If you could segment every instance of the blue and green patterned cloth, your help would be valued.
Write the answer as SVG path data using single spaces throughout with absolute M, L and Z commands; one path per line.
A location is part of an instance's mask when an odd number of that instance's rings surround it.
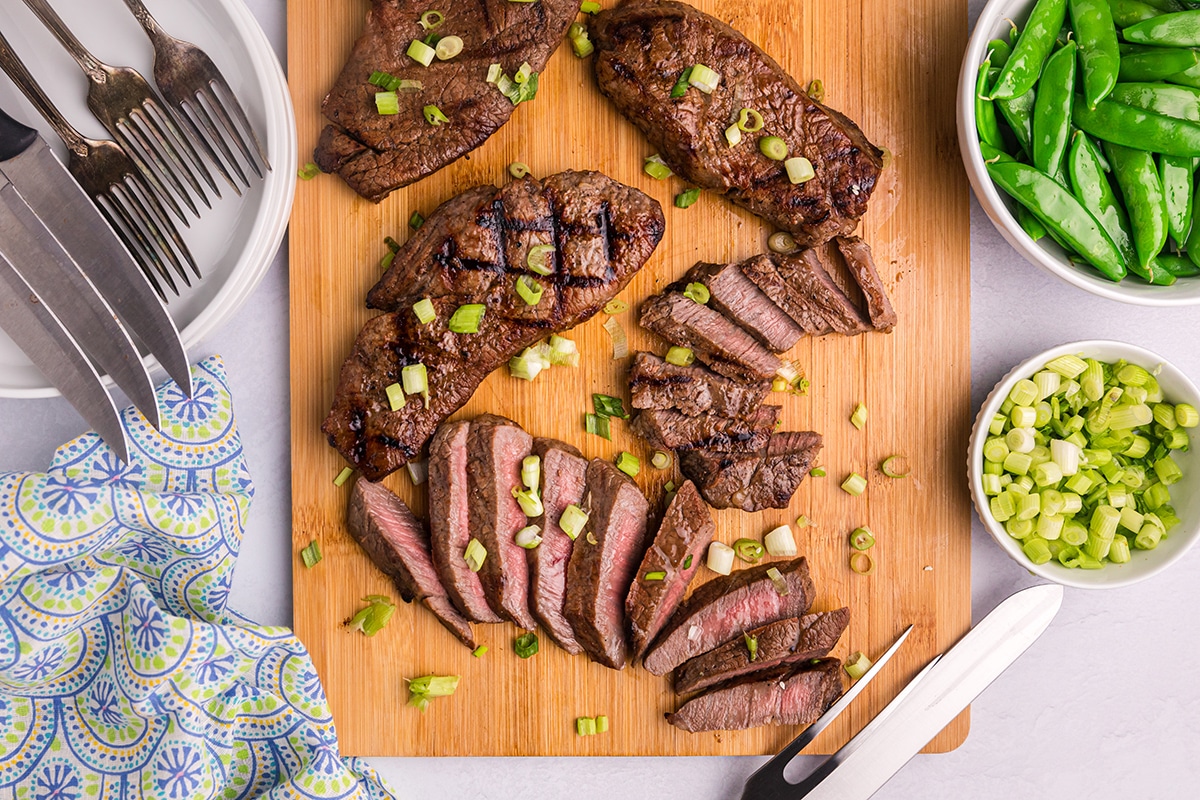
M 159 389 L 163 433 L 155 432 L 135 410 L 122 416 L 131 442 L 131 462 L 125 465 L 92 433 L 60 447 L 47 473 L 0 473 L 0 795 L 51 800 L 106 798 L 387 798 L 392 795 L 367 763 L 340 757 L 328 703 L 308 653 L 288 629 L 256 626 L 225 607 L 253 493 L 222 363 L 214 357 L 195 368 L 196 388 L 190 400 L 172 382 Z

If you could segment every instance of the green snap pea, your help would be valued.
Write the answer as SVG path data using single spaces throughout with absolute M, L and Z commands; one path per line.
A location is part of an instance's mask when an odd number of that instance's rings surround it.
M 1200 90 L 1191 87 L 1149 83 L 1118 83 L 1109 98 L 1116 102 L 1165 116 L 1196 122 L 1200 122 Z
M 975 111 L 977 132 L 981 141 L 998 148 L 1003 148 L 1004 144 L 1002 135 L 997 118 L 995 106 L 992 100 L 985 97 L 984 92 L 992 72 L 990 60 L 985 60 L 979 67 L 976 85 L 975 98 Z
M 1192 209 L 1193 181 L 1195 172 L 1193 159 L 1189 157 L 1168 156 L 1164 155 L 1159 158 L 1159 172 L 1167 206 L 1169 234 L 1175 243 L 1181 246 L 1186 239 L 1192 223 Z
M 1198 181 L 1193 190 L 1193 218 L 1191 227 L 1184 246 L 1187 257 L 1200 269 L 1200 197 L 1195 196 L 1200 193 L 1200 181 Z
M 998 69 L 1002 68 L 1010 56 L 1012 51 L 1011 45 L 1006 41 L 1002 39 L 993 39 L 988 42 L 987 58 L 991 61 L 993 68 Z
M 991 99 L 1011 99 L 1023 94 L 1031 88 L 1039 77 L 1044 62 L 1049 55 L 1066 16 L 1066 0 L 1038 0 L 1032 10 L 1024 31 L 1019 35 L 1010 57 L 991 88 Z
M 1194 264 L 1190 259 L 1183 256 L 1172 254 L 1160 254 L 1157 260 L 1160 266 L 1176 278 L 1185 277 L 1194 277 L 1200 275 L 1200 267 Z
M 1117 34 L 1110 8 L 1106 0 L 1069 0 L 1070 16 L 1078 44 L 1079 70 L 1087 104 L 1092 107 L 1109 95 L 1117 80 L 1121 57 L 1118 47 Z
M 1076 97 L 1073 105 L 1072 120 L 1077 127 L 1103 141 L 1165 154 L 1184 156 L 1200 156 L 1200 124 L 1156 114 L 1109 100 L 1102 101 L 1095 109 L 1088 109 L 1082 98 Z
M 1124 258 L 1129 271 L 1140 270 L 1126 211 L 1110 185 L 1097 149 L 1089 137 L 1081 132 L 1077 132 L 1073 139 L 1068 157 L 1068 167 L 1073 194 L 1104 228 Z
M 1109 0 L 1110 9 L 1115 25 L 1121 28 L 1125 28 L 1155 17 L 1162 12 L 1153 6 L 1136 0 Z
M 1144 2 L 1162 12 L 1173 12 L 1180 11 L 1185 9 L 1185 5 L 1177 0 L 1144 0 Z
M 1019 224 L 1026 233 L 1035 243 L 1047 235 L 1047 231 L 1044 225 L 1023 205 L 1018 205 L 1017 212 L 1017 219 Z
M 988 164 L 989 175 L 998 186 L 1033 213 L 1049 232 L 1054 233 L 1108 278 L 1118 282 L 1127 273 L 1123 257 L 1104 229 L 1086 209 L 1061 185 L 1032 166 L 1013 161 Z
M 1200 64 L 1200 54 L 1189 48 L 1174 48 L 1133 45 L 1123 45 L 1120 52 L 1119 80 L 1125 82 L 1140 82 L 1165 80 L 1176 74 L 1185 72 Z
M 1148 284 L 1159 286 L 1169 286 L 1177 282 L 1177 278 L 1165 265 L 1163 258 L 1171 258 L 1170 254 L 1161 254 L 1152 261 L 1148 268 L 1149 272 Z
M 1200 46 L 1200 10 L 1190 10 L 1164 14 L 1128 27 L 1123 30 L 1123 37 L 1129 43 L 1183 47 Z
M 997 109 L 1008 125 L 1022 150 L 1026 155 L 1031 156 L 1033 135 L 1032 130 L 1033 111 L 1036 98 L 1036 89 L 1032 88 L 1024 94 L 1012 99 L 994 101 Z
M 1121 191 L 1129 215 L 1138 262 L 1143 267 L 1148 268 L 1151 262 L 1162 250 L 1168 233 L 1168 214 L 1165 196 L 1152 154 L 1105 141 L 1104 150 L 1113 168 L 1113 174 Z
M 1063 178 L 1063 163 L 1069 142 L 1071 126 L 1071 108 L 1074 95 L 1077 45 L 1072 40 L 1049 57 L 1043 69 L 1042 77 L 1038 83 L 1033 113 L 1032 130 L 1032 161 L 1034 166 L 1065 185 Z

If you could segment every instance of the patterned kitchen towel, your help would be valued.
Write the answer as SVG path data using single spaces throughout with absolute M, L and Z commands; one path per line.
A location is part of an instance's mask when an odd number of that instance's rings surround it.
M 158 389 L 164 424 L 159 434 L 132 408 L 122 415 L 131 443 L 131 464 L 122 464 L 94 433 L 61 446 L 46 474 L 0 474 L 0 796 L 54 800 L 150 798 L 390 798 L 391 793 L 365 761 L 340 757 L 330 710 L 308 653 L 288 629 L 254 626 L 225 607 L 253 491 L 222 363 L 214 357 L 195 368 L 195 394 L 189 400 L 173 382 Z

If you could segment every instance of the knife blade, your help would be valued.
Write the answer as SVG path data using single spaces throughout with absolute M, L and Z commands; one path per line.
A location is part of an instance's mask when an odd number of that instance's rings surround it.
M 0 160 L 0 172 L 8 177 L 22 197 L 69 254 L 74 256 L 79 267 L 122 320 L 132 335 L 142 342 L 189 398 L 192 393 L 191 372 L 187 355 L 176 326 L 157 294 L 111 226 L 36 131 L 14 120 L 0 109 L 0 130 L 23 128 L 34 135 L 20 152 Z
M 100 370 L 106 371 L 157 430 L 159 426 L 159 415 L 153 384 L 129 335 L 112 310 L 57 240 L 42 223 L 6 176 L 0 173 L 0 250 L 25 281 L 54 312 L 59 321 L 95 361 Z
M 0 326 L 43 374 L 78 411 L 85 420 L 126 464 L 129 459 L 129 446 L 118 410 L 95 368 L 54 314 L 4 256 L 0 253 Z
M 1019 591 L 1001 603 L 914 681 L 881 714 L 879 724 L 869 725 L 834 756 L 837 767 L 826 774 L 818 772 L 796 785 L 794 797 L 812 800 L 865 800 L 879 789 L 1021 655 L 1049 626 L 1061 606 L 1064 591 L 1059 584 L 1046 584 Z

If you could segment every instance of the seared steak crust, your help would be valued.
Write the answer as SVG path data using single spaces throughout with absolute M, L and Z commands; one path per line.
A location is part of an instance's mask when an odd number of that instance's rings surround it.
M 828 330 L 847 335 L 856 335 L 873 329 L 870 319 L 856 307 L 834 282 L 823 265 L 819 251 L 815 249 L 805 249 L 793 255 L 763 255 L 750 259 L 742 265 L 746 275 L 799 324 L 806 329 L 819 328 L 814 334 Z
M 812 468 L 823 444 L 821 435 L 811 431 L 777 433 L 770 437 L 766 447 L 756 452 L 723 452 L 712 450 L 688 450 L 680 453 L 680 466 L 685 476 L 696 482 L 701 493 L 710 505 L 720 509 L 733 507 L 749 512 L 772 508 L 786 508 L 799 485 Z
M 698 359 L 715 372 L 738 381 L 754 382 L 772 379 L 781 366 L 780 360 L 753 337 L 717 311 L 694 301 L 678 292 L 669 291 L 649 298 L 641 307 L 639 321 L 642 326 L 676 345 L 692 349 Z
M 670 287 L 682 292 L 688 283 L 696 282 L 704 284 L 710 291 L 710 305 L 753 336 L 771 351 L 781 353 L 792 348 L 804 334 L 804 330 L 799 326 L 745 275 L 738 264 L 714 264 L 700 263 L 693 267 L 682 280 Z
M 781 406 L 763 405 L 745 418 L 727 418 L 710 412 L 696 416 L 688 416 L 673 410 L 642 410 L 631 425 L 631 431 L 664 450 L 716 449 L 724 451 L 751 452 L 764 448 L 780 420 Z
M 676 366 L 651 353 L 637 352 L 634 357 L 629 378 L 633 409 L 646 409 L 677 410 L 690 417 L 709 412 L 726 417 L 749 417 L 764 402 L 771 388 L 771 381 L 744 383 L 721 376 L 698 364 L 685 367 Z

